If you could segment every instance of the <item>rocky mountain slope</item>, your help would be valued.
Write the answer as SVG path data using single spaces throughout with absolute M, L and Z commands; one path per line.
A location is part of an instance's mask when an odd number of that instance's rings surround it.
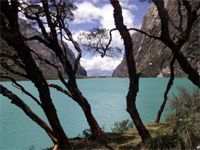
M 65 74 L 64 69 L 56 56 L 54 52 L 53 52 L 48 48 L 39 42 L 35 40 L 27 42 L 28 44 L 29 45 L 39 53 L 42 57 L 47 59 L 52 62 L 58 65 L 59 65 L 63 72 Z M 43 37 L 41 33 L 36 29 L 34 28 L 24 20 L 20 19 L 19 20 L 20 28 L 22 33 L 27 37 L 33 36 L 34 35 L 38 35 L 42 37 Z M 48 65 L 42 61 L 38 60 L 35 55 L 32 55 L 36 61 L 37 64 L 46 76 L 50 76 L 54 74 L 56 75 L 57 70 L 54 68 Z M 75 62 L 75 54 L 71 51 L 73 50 L 69 49 L 67 44 L 65 44 L 65 46 L 67 50 L 67 56 L 71 63 L 74 64 Z M 0 51 L 7 51 L 12 50 L 12 48 L 8 46 L 4 40 L 2 38 L 1 41 L 1 47 Z M 85 69 L 80 65 L 78 69 L 77 74 L 79 76 L 87 76 L 87 73 Z M 0 66 L 1 73 L 5 72 L 5 70 Z
M 135 62 L 136 62 L 137 71 L 141 73 L 143 77 L 164 77 L 169 76 L 170 72 L 169 65 L 172 57 L 171 50 L 165 46 L 162 42 L 147 37 L 137 32 L 132 35 L 132 37 L 134 46 L 133 46 Z M 199 61 L 200 57 L 200 30 L 199 26 L 200 22 L 200 16 L 194 26 L 190 37 L 188 42 L 182 47 L 182 50 L 192 64 L 194 68 L 200 71 L 200 65 Z M 155 6 L 154 4 L 150 6 L 147 12 L 143 18 L 141 29 L 142 30 L 156 36 L 160 35 L 160 20 Z M 176 1 L 165 0 L 166 7 L 169 11 L 170 19 L 171 17 L 176 24 L 178 17 L 177 5 Z M 114 71 L 112 75 L 115 76 L 128 76 L 128 73 L 126 64 L 126 60 L 125 55 L 122 61 L 117 67 Z M 176 77 L 181 77 L 186 76 L 184 72 L 181 69 L 178 63 L 176 61 L 175 68 L 175 73 Z M 177 33 L 177 31 L 170 24 L 171 33 Z M 187 25 L 186 24 L 186 16 L 184 16 L 183 22 L 183 26 Z

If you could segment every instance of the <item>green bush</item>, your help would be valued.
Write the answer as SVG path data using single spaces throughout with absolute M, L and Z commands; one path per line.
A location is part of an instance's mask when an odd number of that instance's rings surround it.
M 125 120 L 124 120 L 120 122 L 115 122 L 114 124 L 114 128 L 111 128 L 112 132 L 117 132 L 122 133 L 128 130 L 129 129 L 133 128 L 133 122 L 129 122 L 129 119 Z
M 146 142 L 145 147 L 145 148 L 150 149 L 196 149 L 196 148 L 200 143 L 200 94 L 199 89 L 195 89 L 193 93 L 192 94 L 185 89 L 181 88 L 179 88 L 179 95 L 177 96 L 174 95 L 172 99 L 171 98 L 170 108 L 176 113 L 174 113 L 167 115 L 165 120 L 169 125 L 168 131 L 164 134 L 161 131 L 161 133 L 158 137 Z
M 173 98 L 170 100 L 170 104 L 169 105 L 172 110 L 176 110 L 175 111 L 176 116 L 180 118 L 181 119 L 187 118 L 192 113 L 200 112 L 200 90 L 197 88 L 194 89 L 192 93 L 191 93 L 185 89 L 180 87 L 178 87 L 179 93 L 179 95 L 177 96 L 173 94 Z

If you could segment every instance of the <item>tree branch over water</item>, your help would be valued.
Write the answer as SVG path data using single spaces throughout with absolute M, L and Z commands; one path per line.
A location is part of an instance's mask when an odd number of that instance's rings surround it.
M 23 110 L 26 115 L 28 116 L 42 128 L 44 129 L 49 136 L 53 142 L 53 143 L 57 143 L 57 139 L 54 137 L 54 133 L 52 129 L 50 128 L 46 122 L 45 122 L 34 113 L 19 97 L 10 91 L 2 85 L 0 83 L 0 94 L 2 94 L 2 95 L 7 97 L 12 100 L 11 103 L 14 104 Z

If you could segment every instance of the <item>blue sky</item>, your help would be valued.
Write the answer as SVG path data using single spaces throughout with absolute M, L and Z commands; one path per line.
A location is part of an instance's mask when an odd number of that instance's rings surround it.
M 81 32 L 87 32 L 91 29 L 95 27 L 100 27 L 108 29 L 116 28 L 115 27 L 113 15 L 113 8 L 109 1 L 110 0 L 73 0 L 78 9 L 72 13 L 74 13 L 74 20 L 70 22 L 69 23 L 69 28 L 72 33 L 74 39 L 78 41 L 78 37 Z M 133 27 L 138 28 L 141 26 L 143 17 L 152 3 L 145 2 L 141 2 L 138 0 L 119 0 L 122 10 L 125 25 L 129 28 Z M 102 58 L 99 55 L 93 56 L 86 54 L 82 56 L 80 64 L 88 71 L 94 69 L 107 70 L 111 71 L 115 69 L 122 60 L 123 54 L 122 54 L 116 58 L 107 58 L 109 57 Z M 116 31 L 112 33 L 113 39 L 111 45 L 111 46 L 115 47 L 119 47 L 123 49 L 123 42 L 118 32 L 119 31 Z M 77 55 L 77 53 L 72 43 L 66 40 L 65 41 L 68 45 L 71 50 Z M 135 32 L 131 31 L 131 35 Z M 84 50 L 83 49 L 83 54 L 84 54 Z M 48 25 L 47 28 L 48 30 Z
M 95 27 L 103 27 L 109 29 L 115 28 L 113 16 L 113 8 L 109 1 L 110 0 L 74 0 L 75 3 L 78 8 L 74 13 L 74 15 L 75 19 L 71 22 L 69 24 L 69 29 L 70 29 L 74 37 L 76 40 L 81 31 L 82 32 L 86 32 Z M 142 19 L 149 7 L 152 3 L 144 2 L 139 2 L 139 0 L 119 0 L 122 7 L 123 17 L 124 15 L 124 21 L 127 27 L 131 27 L 140 28 L 140 27 L 142 23 Z M 92 69 L 111 70 L 115 69 L 117 65 L 121 62 L 123 55 L 123 54 L 118 58 L 102 58 L 99 56 L 94 56 L 92 57 L 88 55 L 83 55 L 82 59 L 81 60 L 81 64 L 87 71 Z M 117 30 L 116 32 L 113 33 L 113 40 L 111 44 L 116 47 L 116 46 L 124 48 L 123 47 L 123 43 L 119 34 Z M 76 55 L 76 52 L 72 44 L 66 41 L 71 49 L 72 49 Z
M 106 15 L 108 20 L 109 17 L 112 17 L 112 13 L 113 9 L 109 1 L 110 0 L 74 0 L 75 4 L 78 6 L 78 10 L 74 12 L 75 14 L 75 20 L 72 22 L 71 23 L 70 29 L 73 30 L 81 29 L 82 30 L 88 30 L 96 26 L 102 26 L 103 24 L 103 19 L 106 19 Z M 126 11 L 126 15 L 128 15 L 131 17 L 131 13 L 133 18 L 128 18 L 131 20 L 129 21 L 133 21 L 133 25 L 136 27 L 140 26 L 144 15 L 147 11 L 151 3 L 143 2 L 139 2 L 139 0 L 120 0 L 120 3 L 122 7 L 123 11 Z M 111 12 L 109 15 L 108 12 Z

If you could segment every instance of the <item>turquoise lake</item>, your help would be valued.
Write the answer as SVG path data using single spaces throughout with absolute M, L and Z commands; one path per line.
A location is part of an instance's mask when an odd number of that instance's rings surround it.
M 114 122 L 129 119 L 130 121 L 130 117 L 126 110 L 126 95 L 128 91 L 129 82 L 129 78 L 96 78 L 92 79 L 78 79 L 77 81 L 80 89 L 89 102 L 91 106 L 93 114 L 101 127 L 104 127 L 105 132 L 110 132 Z M 0 96 L 0 149 L 30 149 L 31 147 L 35 149 L 44 149 L 53 146 L 53 144 L 45 132 L 35 123 L 25 115 L 23 111 L 16 106 L 10 103 L 11 101 L 1 95 Z M 140 80 L 139 91 L 136 102 L 137 107 L 143 122 L 145 123 L 154 121 L 160 106 L 163 100 L 163 95 L 167 85 L 169 78 L 141 78 Z M 62 125 L 68 137 L 75 137 L 82 134 L 83 130 L 89 128 L 83 112 L 78 104 L 65 95 L 51 88 L 51 96 L 55 105 L 59 117 Z M 12 86 L 11 82 L 0 82 L 3 85 L 23 99 L 35 113 L 46 121 L 47 121 L 41 108 L 27 96 L 17 89 Z M 182 78 L 176 78 L 173 86 L 168 96 L 171 97 L 172 93 L 177 94 L 177 85 L 187 89 L 192 90 L 194 86 L 188 79 Z M 38 93 L 31 82 L 27 81 L 21 81 L 20 84 L 22 85 L 35 96 L 38 97 Z M 166 109 L 162 116 L 161 121 L 164 121 L 164 114 L 168 113 L 170 109 Z M 54 80 L 49 82 L 61 85 L 60 81 Z

